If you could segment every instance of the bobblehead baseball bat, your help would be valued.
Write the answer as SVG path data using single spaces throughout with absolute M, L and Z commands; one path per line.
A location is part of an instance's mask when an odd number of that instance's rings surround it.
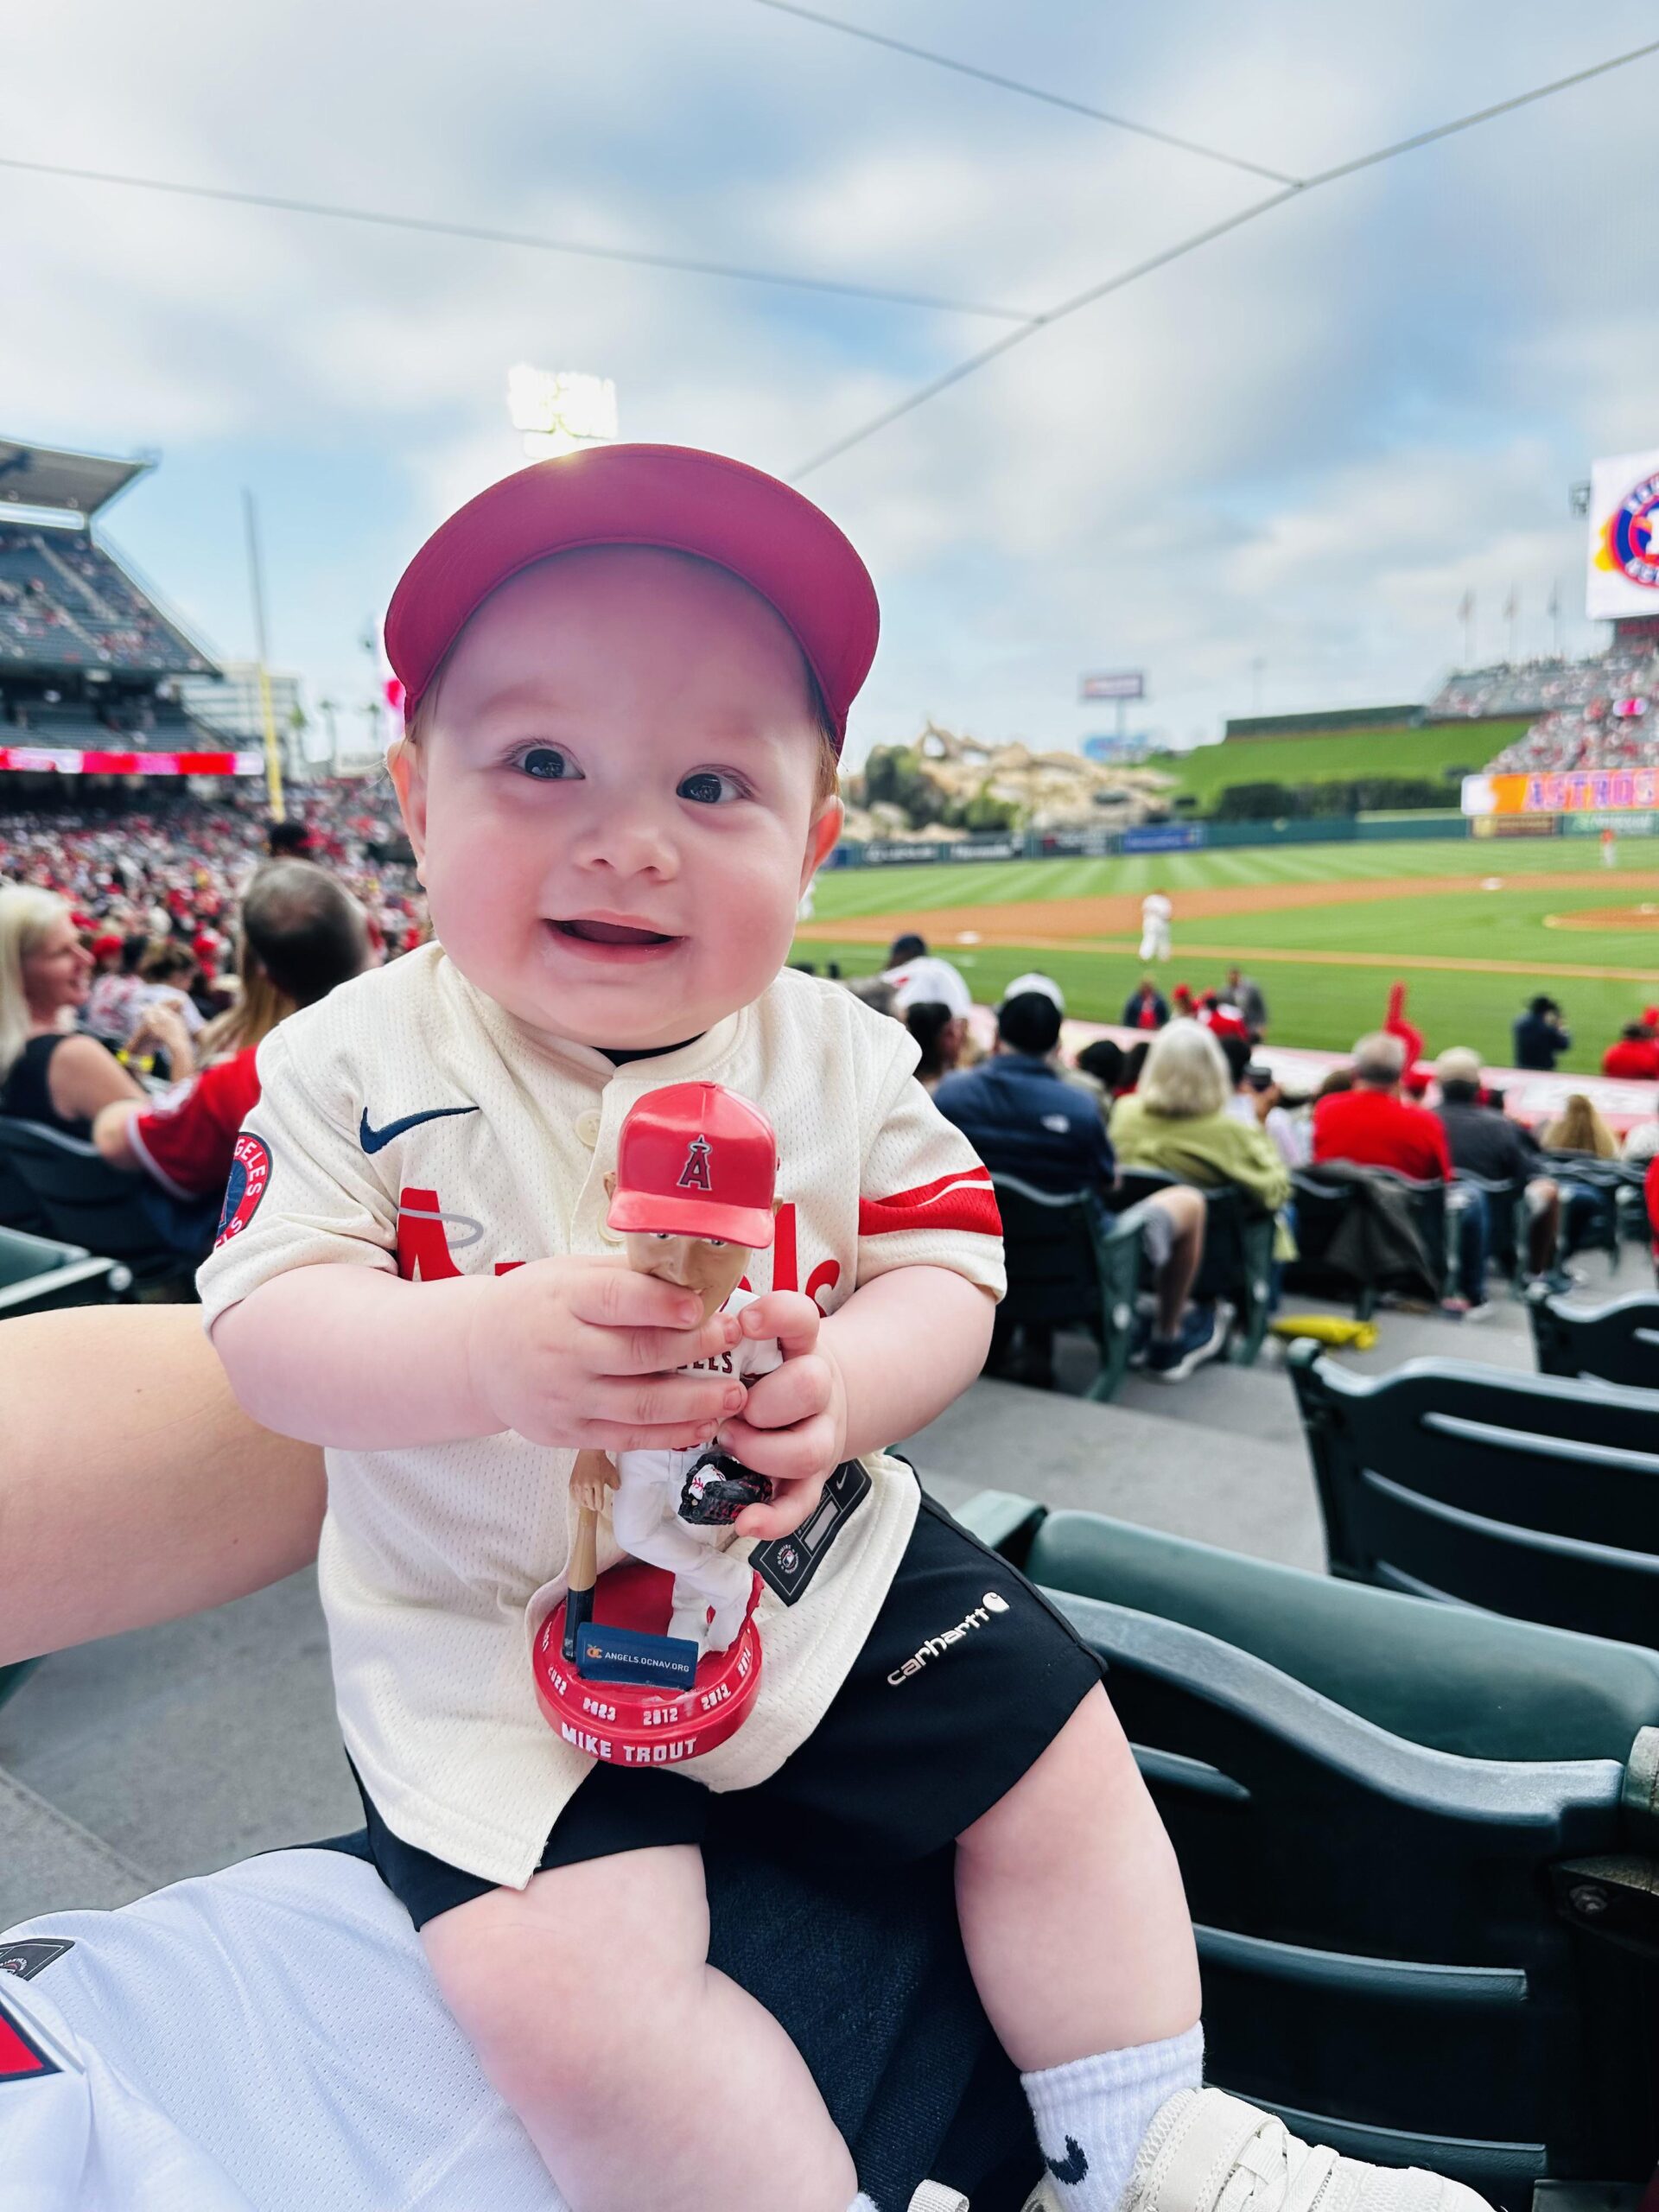
M 575 1663 L 577 1638 L 582 1629 L 592 1618 L 594 1588 L 596 1580 L 596 1541 L 598 1514 L 593 1508 L 579 1507 L 569 1565 L 562 1649 L 567 1663 Z

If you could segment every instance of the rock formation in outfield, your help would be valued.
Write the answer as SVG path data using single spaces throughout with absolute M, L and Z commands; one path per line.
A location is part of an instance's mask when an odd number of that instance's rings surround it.
M 856 839 L 907 836 L 951 840 L 979 830 L 1122 829 L 1164 816 L 1174 779 L 1155 770 L 1098 763 L 1067 751 L 1034 752 L 1019 741 L 995 743 L 951 732 L 930 719 L 912 747 L 875 747 L 863 770 L 843 779 L 848 816 L 845 836 Z

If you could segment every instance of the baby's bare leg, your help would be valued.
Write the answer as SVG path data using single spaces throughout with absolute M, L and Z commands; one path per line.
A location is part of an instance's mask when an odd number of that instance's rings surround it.
M 709 1919 L 701 1854 L 690 1846 L 641 1849 L 537 1874 L 524 1892 L 499 1889 L 430 1921 L 422 1939 L 444 1996 L 493 2082 L 517 2113 L 575 2212 L 844 2212 L 857 2189 L 850 2157 L 803 2061 L 783 2029 L 748 1993 L 708 1964 Z
M 974 1980 L 988 2017 L 1011 2060 L 1027 2073 L 1179 2035 L 1198 2020 L 1199 1984 L 1194 1939 L 1175 1855 L 1103 1691 L 1096 1686 L 1021 1781 L 959 1838 L 956 1870 L 959 1917 Z

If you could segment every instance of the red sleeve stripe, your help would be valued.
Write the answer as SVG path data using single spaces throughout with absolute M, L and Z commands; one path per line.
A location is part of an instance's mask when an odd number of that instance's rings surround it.
M 1002 1228 L 988 1170 L 978 1164 L 884 1199 L 860 1198 L 858 1229 L 860 1237 L 910 1230 L 964 1231 L 1000 1236 Z

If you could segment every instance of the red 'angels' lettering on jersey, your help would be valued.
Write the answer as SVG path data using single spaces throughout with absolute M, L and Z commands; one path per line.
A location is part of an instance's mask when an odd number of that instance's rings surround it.
M 883 1199 L 860 1198 L 858 1231 L 861 1237 L 917 1230 L 957 1230 L 1001 1236 L 1001 1225 L 989 1171 L 981 1164 L 958 1171 Z
M 461 1217 L 445 1214 L 435 1189 L 410 1186 L 401 1190 L 398 1204 L 396 1251 L 398 1274 L 404 1280 L 429 1281 L 458 1277 L 463 1273 L 451 1249 L 445 1224 Z M 794 1292 L 799 1286 L 796 1207 L 791 1201 L 780 1205 L 775 1221 L 772 1288 Z M 806 1281 L 805 1294 L 817 1301 L 820 1293 L 832 1290 L 842 1279 L 841 1263 L 830 1258 L 816 1265 Z M 525 1263 L 521 1259 L 494 1262 L 493 1272 L 499 1276 Z M 465 1241 L 474 1242 L 480 1225 L 467 1222 L 474 1235 Z

